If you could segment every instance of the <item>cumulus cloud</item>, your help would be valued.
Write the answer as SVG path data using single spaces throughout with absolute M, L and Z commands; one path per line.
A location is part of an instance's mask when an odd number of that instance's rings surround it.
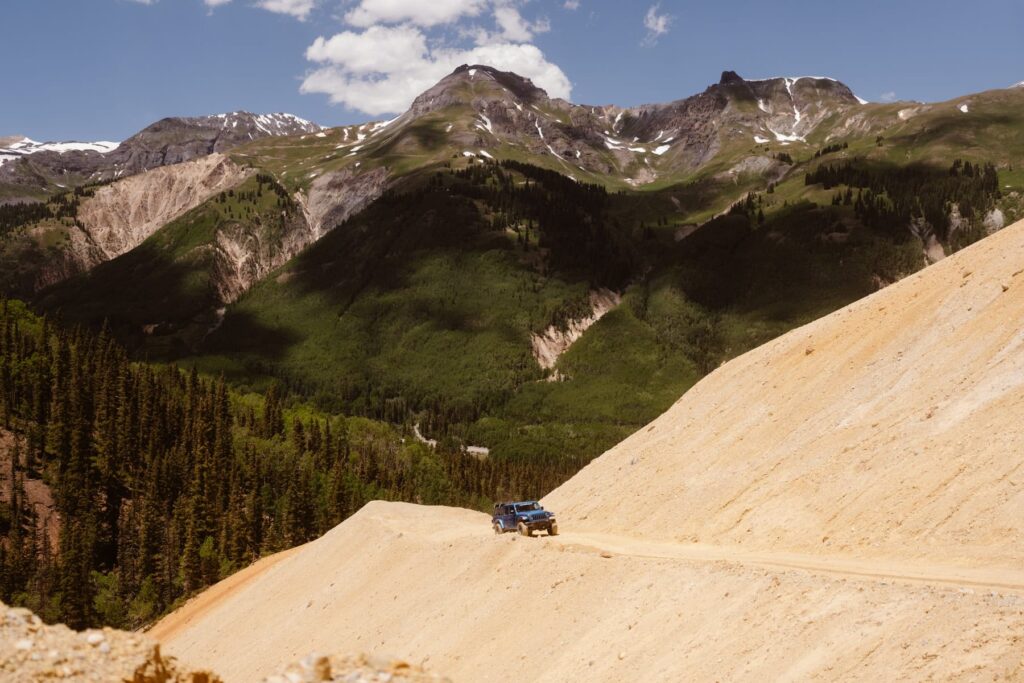
M 494 18 L 500 30 L 499 38 L 511 41 L 525 42 L 531 40 L 535 34 L 550 31 L 550 25 L 548 20 L 543 18 L 533 22 L 526 21 L 514 6 L 499 6 L 494 9 Z
M 891 103 L 897 101 L 897 95 L 894 91 L 890 91 L 882 94 L 879 98 L 881 102 L 886 103 Z
M 650 6 L 645 15 L 643 24 L 647 31 L 646 35 L 642 42 L 645 45 L 652 45 L 656 44 L 659 38 L 668 32 L 674 17 L 666 13 L 659 13 L 660 7 L 660 3 Z
M 468 16 L 473 17 L 479 16 L 486 6 L 485 0 L 361 0 L 357 6 L 345 14 L 345 21 L 353 26 L 366 28 L 379 23 L 410 23 L 418 26 L 427 27 L 451 23 Z
M 420 0 L 361 0 L 344 18 L 353 27 L 329 37 L 318 37 L 306 50 L 306 58 L 317 66 L 303 80 L 301 92 L 327 95 L 331 102 L 374 116 L 400 112 L 406 109 L 415 97 L 462 64 L 486 64 L 525 76 L 554 96 L 569 98 L 572 86 L 562 69 L 547 60 L 540 48 L 528 42 L 536 35 L 550 30 L 547 19 L 527 19 L 522 14 L 518 0 L 433 0 L 427 4 Z M 477 23 L 485 17 L 490 22 L 487 27 Z
M 256 6 L 272 12 L 289 15 L 303 21 L 307 18 L 309 14 L 315 7 L 317 0 L 258 0 L 255 4 Z M 211 9 L 230 3 L 233 0 L 204 0 L 204 4 Z M 151 0 L 135 0 L 142 2 L 148 2 Z
M 361 33 L 347 31 L 327 39 L 318 38 L 307 51 L 307 58 L 322 65 L 306 76 L 301 88 L 301 92 L 327 94 L 331 101 L 373 116 L 404 111 L 418 94 L 430 87 L 461 64 L 486 64 L 528 77 L 553 96 L 569 98 L 572 86 L 560 68 L 547 61 L 537 46 L 521 43 L 497 43 L 461 49 L 441 46 L 430 47 L 425 35 L 417 28 L 407 25 L 400 27 L 372 27 Z
M 256 4 L 260 7 L 269 11 L 293 16 L 301 20 L 305 20 L 314 7 L 316 0 L 261 0 Z
M 565 0 L 563 7 L 567 10 L 574 11 L 578 9 L 580 5 L 580 0 Z

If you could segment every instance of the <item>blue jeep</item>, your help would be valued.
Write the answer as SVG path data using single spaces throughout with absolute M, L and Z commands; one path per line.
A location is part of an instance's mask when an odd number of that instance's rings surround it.
M 543 530 L 552 536 L 558 535 L 558 525 L 553 512 L 545 511 L 537 501 L 524 501 L 521 502 L 495 503 L 492 524 L 495 534 L 516 531 L 525 536 L 532 536 L 534 531 Z

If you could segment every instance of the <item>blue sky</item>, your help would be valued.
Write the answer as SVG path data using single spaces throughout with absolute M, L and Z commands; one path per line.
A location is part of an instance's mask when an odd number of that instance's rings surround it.
M 707 2 L 664 0 L 658 3 L 617 0 L 2 0 L 0 11 L 0 74 L 4 94 L 0 106 L 0 135 L 23 134 L 37 139 L 120 140 L 161 117 L 239 110 L 287 111 L 327 125 L 365 121 L 404 108 L 412 97 L 462 61 L 484 61 L 528 75 L 552 93 L 583 103 L 628 105 L 671 100 L 700 92 L 727 68 L 751 78 L 779 75 L 828 75 L 844 81 L 865 99 L 940 100 L 1024 80 L 1024 0 L 886 0 L 841 3 L 799 0 Z

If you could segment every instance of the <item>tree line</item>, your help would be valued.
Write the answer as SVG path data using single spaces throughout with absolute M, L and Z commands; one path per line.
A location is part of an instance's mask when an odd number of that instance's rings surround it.
M 222 379 L 204 378 L 194 370 L 135 363 L 105 331 L 65 330 L 31 313 L 20 301 L 0 301 L 0 427 L 15 440 L 14 448 L 0 454 L 6 493 L 0 516 L 0 600 L 31 607 L 49 620 L 79 628 L 103 624 L 134 629 L 160 616 L 187 596 L 266 555 L 316 538 L 374 498 L 484 508 L 495 498 L 538 497 L 569 477 L 582 463 L 538 464 L 480 460 L 454 447 L 433 449 L 403 437 L 395 427 L 370 420 L 318 413 L 300 405 L 277 384 L 260 397 L 235 395 Z M 60 520 L 56 545 L 44 531 L 28 498 L 26 481 L 50 488 Z
M 805 175 L 805 185 L 820 184 L 826 190 L 847 185 L 847 190 L 834 198 L 833 204 L 853 205 L 856 215 L 867 225 L 881 230 L 899 238 L 906 238 L 908 228 L 915 219 L 923 219 L 931 225 L 940 240 L 947 242 L 952 238 L 950 216 L 953 204 L 957 205 L 960 215 L 969 221 L 976 221 L 992 208 L 1000 195 L 998 176 L 995 166 L 989 163 L 975 165 L 956 160 L 948 170 L 924 164 L 897 166 L 869 164 L 862 159 L 838 164 L 823 165 Z M 855 196 L 850 188 L 859 188 Z

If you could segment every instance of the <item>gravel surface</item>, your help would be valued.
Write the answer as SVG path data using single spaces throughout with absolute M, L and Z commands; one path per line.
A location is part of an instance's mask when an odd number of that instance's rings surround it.
M 420 668 L 401 661 L 393 661 L 379 660 L 363 656 L 333 657 L 311 654 L 298 663 L 292 665 L 280 672 L 264 679 L 264 683 L 320 683 L 324 682 L 341 683 L 442 683 L 450 679 L 427 673 Z
M 170 683 L 219 683 L 220 678 L 206 672 L 188 672 L 180 671 L 174 658 L 161 656 L 159 644 L 145 636 L 108 629 L 77 632 L 62 625 L 46 625 L 28 609 L 9 607 L 0 603 L 0 680 L 12 683 L 24 683 L 53 680 L 91 682 Z

